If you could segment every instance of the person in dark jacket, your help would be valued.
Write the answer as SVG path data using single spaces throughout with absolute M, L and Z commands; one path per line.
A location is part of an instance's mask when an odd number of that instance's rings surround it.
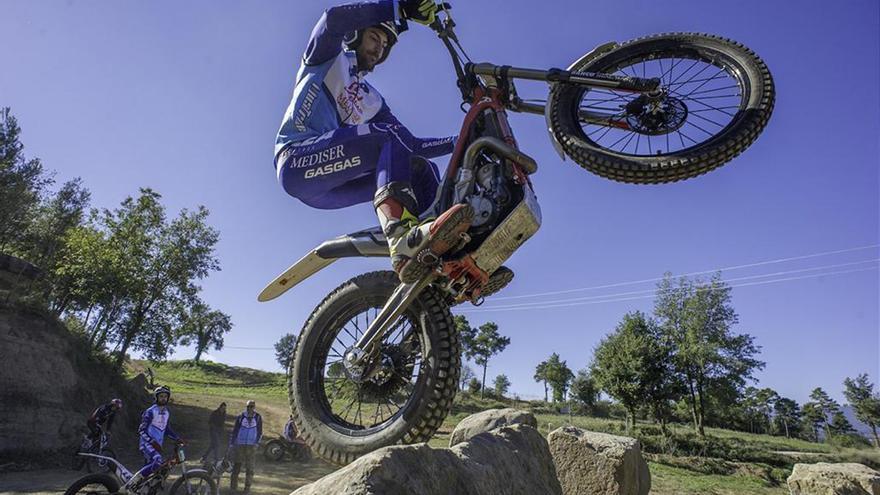
M 231 476 L 231 489 L 236 492 L 239 473 L 243 463 L 246 471 L 244 493 L 249 493 L 252 483 L 254 471 L 254 463 L 256 450 L 262 436 L 262 418 L 255 410 L 255 401 L 249 400 L 246 405 L 246 409 L 236 418 L 233 429 L 230 435 L 229 448 L 233 455 L 234 461 Z
M 227 413 L 227 407 L 225 402 L 222 402 L 217 409 L 212 412 L 209 419 L 210 446 L 201 459 L 202 463 L 209 462 L 209 455 L 212 460 L 212 464 L 216 464 L 220 457 L 220 451 L 224 432 Z
M 89 438 L 92 442 L 96 442 L 100 437 L 102 430 L 108 434 L 113 422 L 116 412 L 121 409 L 123 404 L 121 399 L 115 398 L 108 403 L 98 407 L 90 416 L 87 421 L 87 426 L 90 431 Z

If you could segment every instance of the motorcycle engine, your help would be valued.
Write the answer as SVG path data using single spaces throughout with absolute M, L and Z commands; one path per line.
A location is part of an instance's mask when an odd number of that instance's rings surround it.
M 474 192 L 468 199 L 469 204 L 473 207 L 475 214 L 470 230 L 472 234 L 478 235 L 492 230 L 502 216 L 504 206 L 508 203 L 509 195 L 502 172 L 504 164 L 493 161 L 486 161 L 476 171 Z

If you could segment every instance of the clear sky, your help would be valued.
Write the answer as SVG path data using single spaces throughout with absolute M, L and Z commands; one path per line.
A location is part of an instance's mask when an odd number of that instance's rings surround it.
M 767 365 L 759 382 L 801 402 L 819 385 L 841 401 L 842 379 L 865 371 L 878 382 L 878 178 L 880 122 L 880 9 L 876 0 L 707 2 L 692 0 L 599 2 L 457 1 L 455 12 L 461 39 L 474 59 L 537 68 L 567 65 L 599 43 L 670 31 L 708 32 L 740 40 L 766 59 L 778 87 L 777 107 L 766 131 L 746 153 L 718 171 L 687 182 L 660 186 L 622 185 L 592 175 L 554 154 L 540 117 L 514 114 L 511 119 L 522 149 L 536 158 L 541 168 L 533 180 L 545 215 L 542 229 L 508 263 L 518 277 L 497 299 L 465 313 L 474 326 L 493 320 L 512 341 L 506 352 L 490 361 L 489 377 L 506 372 L 516 393 L 528 398 L 543 395 L 542 386 L 532 381 L 534 366 L 555 351 L 575 370 L 587 366 L 596 343 L 630 310 L 651 311 L 653 282 L 602 288 L 595 287 L 658 278 L 666 271 L 680 274 L 844 250 L 836 253 L 725 271 L 741 321 L 736 330 L 755 335 Z M 92 192 L 94 206 L 111 207 L 146 185 L 160 192 L 171 212 L 204 203 L 222 236 L 217 252 L 224 269 L 203 282 L 206 301 L 231 315 L 236 326 L 215 359 L 237 365 L 277 370 L 271 347 L 284 332 L 298 331 L 311 310 L 329 290 L 359 272 L 388 268 L 382 260 L 342 260 L 274 302 L 259 305 L 255 296 L 269 280 L 323 240 L 377 223 L 368 204 L 335 211 L 315 211 L 287 196 L 276 182 L 272 161 L 273 140 L 290 96 L 297 66 L 311 28 L 329 1 L 108 1 L 0 0 L 0 106 L 11 106 L 20 123 L 28 156 L 38 157 L 63 180 L 80 175 Z M 437 136 L 457 133 L 462 118 L 452 72 L 444 48 L 428 30 L 414 25 L 371 79 L 398 116 L 416 135 Z M 543 97 L 543 86 L 535 84 L 520 88 L 531 97 Z M 533 295 L 581 288 L 595 289 L 542 296 Z M 182 348 L 175 357 L 192 356 Z M 741 278 L 780 273 L 766 278 Z

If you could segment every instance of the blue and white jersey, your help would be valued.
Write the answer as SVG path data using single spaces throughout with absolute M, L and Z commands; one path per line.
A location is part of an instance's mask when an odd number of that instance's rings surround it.
M 301 143 L 305 140 L 326 134 L 342 126 L 368 124 L 384 107 L 384 99 L 379 92 L 364 79 L 367 72 L 358 70 L 356 52 L 343 49 L 343 40 L 346 34 L 387 21 L 397 20 L 398 11 L 397 0 L 381 0 L 336 6 L 327 10 L 314 28 L 300 68 L 297 75 L 292 100 L 286 112 L 275 143 L 275 157 L 288 145 Z
M 143 413 L 141 423 L 138 431 L 141 442 L 149 443 L 154 441 L 161 446 L 166 435 L 174 439 L 180 438 L 173 432 L 170 426 L 170 414 L 167 407 L 154 404 Z
M 262 437 L 262 419 L 260 414 L 255 412 L 250 418 L 245 411 L 236 418 L 230 438 L 230 445 L 257 445 Z

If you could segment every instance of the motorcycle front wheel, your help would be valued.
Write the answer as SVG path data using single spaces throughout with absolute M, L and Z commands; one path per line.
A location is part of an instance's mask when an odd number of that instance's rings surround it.
M 81 478 L 76 481 L 65 491 L 65 495 L 73 495 L 82 494 L 80 495 L 114 494 L 118 492 L 120 488 L 119 484 L 116 478 L 108 474 L 91 474 Z
M 199 471 L 188 471 L 185 476 L 178 478 L 171 487 L 169 493 L 171 495 L 213 495 L 216 493 L 217 485 L 207 472 Z
M 604 73 L 627 77 L 660 79 L 660 90 L 653 95 L 564 83 L 554 84 L 548 104 L 551 131 L 567 155 L 585 169 L 603 177 L 626 183 L 651 184 L 679 181 L 700 175 L 727 163 L 751 145 L 766 126 L 773 109 L 775 98 L 774 84 L 767 66 L 754 52 L 734 41 L 711 35 L 688 33 L 673 33 L 645 37 L 597 51 L 581 59 L 571 69 L 575 71 Z M 605 119 L 589 118 L 601 114 Z
M 289 398 L 295 423 L 303 439 L 317 455 L 335 464 L 346 464 L 367 453 L 388 445 L 424 442 L 431 438 L 448 414 L 457 390 L 460 362 L 459 342 L 448 306 L 440 293 L 430 287 L 425 289 L 388 331 L 381 345 L 381 355 L 368 379 L 342 366 L 343 356 L 368 327 L 399 283 L 394 272 L 384 271 L 364 274 L 345 282 L 324 299 L 312 313 L 300 334 L 288 373 Z
M 268 442 L 265 447 L 263 452 L 265 459 L 276 462 L 280 461 L 284 458 L 286 449 L 281 441 L 276 439 L 273 439 Z

